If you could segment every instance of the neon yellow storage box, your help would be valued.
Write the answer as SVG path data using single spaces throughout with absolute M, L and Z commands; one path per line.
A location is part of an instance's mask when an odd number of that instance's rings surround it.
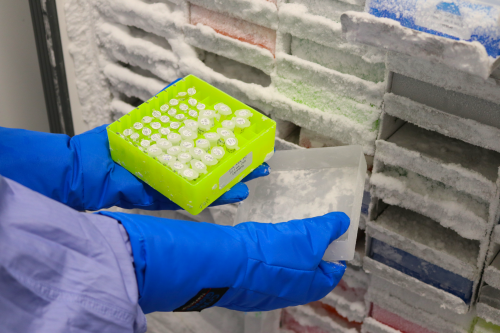
M 189 75 L 163 91 L 108 126 L 107 130 L 112 159 L 117 163 L 164 195 L 184 209 L 192 214 L 198 214 L 273 154 L 276 126 L 274 121 L 251 108 L 193 75 Z M 159 158 L 150 156 L 140 145 L 138 140 L 133 140 L 123 133 L 127 129 L 132 128 L 133 124 L 157 111 L 167 115 L 167 111 L 160 111 L 161 106 L 167 104 L 173 99 L 177 99 L 180 103 L 175 106 L 170 106 L 170 110 L 176 108 L 179 114 L 184 113 L 189 120 L 189 112 L 177 108 L 191 97 L 195 98 L 198 104 L 204 104 L 206 110 L 214 110 L 214 106 L 220 103 L 227 105 L 234 112 L 238 110 L 245 109 L 252 113 L 250 126 L 246 128 L 240 133 L 234 132 L 239 148 L 233 151 L 227 149 L 223 158 L 219 160 L 218 164 L 209 168 L 207 173 L 194 180 L 189 180 L 174 171 L 166 163 L 162 163 Z M 221 121 L 214 119 L 211 131 L 216 132 L 216 128 L 221 128 Z M 191 92 L 196 91 L 192 96 L 186 94 L 189 88 Z M 189 108 L 198 111 L 194 105 Z

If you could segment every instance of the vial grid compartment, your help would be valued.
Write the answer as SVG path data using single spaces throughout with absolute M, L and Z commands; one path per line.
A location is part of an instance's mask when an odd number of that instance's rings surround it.
M 197 214 L 228 190 L 273 154 L 276 123 L 272 120 L 194 76 L 189 75 L 156 95 L 109 126 L 108 131 L 111 154 L 113 160 L 192 214 Z M 213 156 L 214 166 L 206 163 L 206 173 L 199 173 L 191 167 L 191 160 L 204 160 L 194 156 L 184 163 L 186 167 L 179 172 L 173 167 L 173 163 L 161 158 L 163 154 L 156 154 L 155 149 L 150 149 L 155 145 L 161 149 L 160 141 L 165 138 L 175 146 L 180 146 L 184 140 L 168 140 L 168 134 L 173 133 L 181 135 L 184 129 L 190 129 L 196 137 L 193 141 L 196 148 L 197 140 L 206 138 L 206 134 L 228 130 L 222 126 L 222 121 L 235 119 L 237 110 L 247 110 L 251 115 L 248 119 L 250 123 L 248 127 L 235 131 L 230 138 L 217 136 L 218 140 L 209 144 L 204 150 L 209 153 L 216 147 L 217 156 Z M 202 116 L 203 110 L 213 110 L 216 116 L 210 118 L 213 125 L 208 129 L 202 126 L 195 130 L 185 125 L 186 120 L 198 121 Z M 193 180 L 191 172 L 183 174 L 186 169 L 195 171 Z M 164 116 L 169 116 L 169 121 L 158 121 Z M 184 119 L 176 119 L 175 115 L 185 115 Z M 191 149 L 184 149 L 181 151 L 189 153 Z M 227 106 L 232 111 L 228 115 Z M 218 111 L 224 105 L 223 112 Z M 220 153 L 219 149 L 223 149 L 224 153 Z M 176 121 L 180 126 L 173 125 Z M 178 156 L 174 162 L 179 162 Z

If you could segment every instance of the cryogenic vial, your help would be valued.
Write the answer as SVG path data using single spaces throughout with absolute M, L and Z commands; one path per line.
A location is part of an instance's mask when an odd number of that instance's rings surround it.
M 238 117 L 249 118 L 253 116 L 252 112 L 246 109 L 240 109 L 235 112 L 235 115 Z
M 188 104 L 192 106 L 196 106 L 198 102 L 197 101 L 196 99 L 192 98 L 191 97 L 188 101 Z
M 210 154 L 208 153 L 207 153 L 202 156 L 201 161 L 208 166 L 212 166 L 217 164 L 218 162 L 218 160 Z
M 206 139 L 200 139 L 196 140 L 196 147 L 200 148 L 206 151 L 210 146 L 210 142 Z
M 167 136 L 171 131 L 169 128 L 160 128 L 159 132 L 162 136 L 163 135 Z
M 145 116 L 142 118 L 142 122 L 145 124 L 149 124 L 153 119 L 153 118 L 149 116 Z
M 231 137 L 225 140 L 225 146 L 229 154 L 240 148 L 238 146 L 238 141 L 236 138 L 232 137 Z
M 175 119 L 178 121 L 182 121 L 186 119 L 186 116 L 183 114 L 177 114 L 176 116 L 175 114 Z
M 212 120 L 208 118 L 202 117 L 201 116 L 198 120 L 198 133 L 201 134 L 211 129 L 212 127 Z
M 195 141 L 187 139 L 189 140 L 185 140 L 181 141 L 180 146 L 182 150 L 183 151 L 190 151 L 194 146 L 194 142 Z
M 211 155 L 215 157 L 215 158 L 219 160 L 223 158 L 225 154 L 225 151 L 223 147 L 213 147 L 211 150 Z
M 202 117 L 212 119 L 216 116 L 216 114 L 214 110 L 205 109 L 207 110 L 200 111 L 199 115 L 200 119 Z
M 172 132 L 167 135 L 168 142 L 169 141 L 174 145 L 175 145 L 179 144 L 182 139 L 180 134 L 174 133 Z
M 214 109 L 218 111 L 218 112 L 221 116 L 226 117 L 232 114 L 232 110 L 226 105 L 222 103 L 218 103 L 218 104 L 214 106 Z
M 179 161 L 183 163 L 189 163 L 187 162 L 191 161 L 192 157 L 188 152 L 183 152 L 177 155 L 178 162 Z
M 169 102 L 169 103 L 171 106 L 175 106 L 179 104 L 179 101 L 176 99 L 171 99 Z
M 152 143 L 148 140 L 142 140 L 141 142 L 141 146 L 145 148 L 149 147 L 151 144 Z
M 156 142 L 162 138 L 161 135 L 162 134 L 156 133 L 152 135 L 151 136 L 151 140 Z
M 151 136 L 152 132 L 153 131 L 149 128 L 146 127 L 142 129 L 142 133 L 143 135 L 148 137 Z
M 189 110 L 188 115 L 193 118 L 197 118 L 198 116 L 198 112 L 194 110 Z
M 191 148 L 190 151 L 189 151 L 193 158 L 200 159 L 206 153 L 205 150 L 195 147 L 197 148 Z
M 137 141 L 139 139 L 140 135 L 137 133 L 133 133 L 130 135 L 130 139 L 134 141 Z
M 161 139 L 157 141 L 157 146 L 161 148 L 162 150 L 166 152 L 168 148 L 172 147 L 172 143 L 166 139 L 164 138 Z
M 186 169 L 181 172 L 182 176 L 188 180 L 194 180 L 198 178 L 199 177 L 199 173 L 197 171 L 190 169 Z
M 156 130 L 160 129 L 162 127 L 161 124 L 162 123 L 157 122 L 153 122 L 150 124 L 151 128 L 152 128 Z
M 190 163 L 193 170 L 197 171 L 199 173 L 207 173 L 207 169 L 206 165 L 202 162 L 196 159 L 192 159 Z
M 164 154 L 163 153 L 162 149 L 155 145 L 153 145 L 148 148 L 147 147 L 147 152 L 149 156 L 154 157 L 156 157 L 162 154 Z
M 169 108 L 169 105 L 167 104 L 163 104 L 160 108 L 160 109 L 162 112 L 166 112 Z
M 235 127 L 235 122 L 232 120 L 223 120 L 221 124 L 223 128 L 233 131 Z
M 195 94 L 196 94 L 196 90 L 193 86 L 191 89 L 190 87 L 187 91 L 187 93 L 191 96 Z
M 204 136 L 210 143 L 211 147 L 215 146 L 220 137 L 220 135 L 216 133 L 212 132 L 208 133 L 205 133 Z
M 192 140 L 196 139 L 197 135 L 194 132 L 187 128 L 182 128 L 179 132 L 182 138 L 184 139 L 188 139 Z
M 171 162 L 175 162 L 176 161 L 176 157 L 166 154 L 162 154 L 158 159 L 161 163 L 165 165 Z
M 180 173 L 185 169 L 188 167 L 185 164 L 178 161 L 172 161 L 168 164 L 172 169 L 174 171 Z
M 160 120 L 162 123 L 166 123 L 170 122 L 170 118 L 167 116 L 162 116 L 161 115 Z
M 179 92 L 178 95 L 179 96 L 183 97 L 187 95 L 187 93 L 185 92 Z
M 247 118 L 240 117 L 236 117 L 234 120 L 236 129 L 238 131 L 235 133 L 239 134 L 242 133 L 245 128 L 249 127 L 251 123 L 250 122 Z
M 142 129 L 144 125 L 140 122 L 137 122 L 133 124 L 134 129 L 139 130 L 141 130 Z
M 174 146 L 167 149 L 167 154 L 174 156 L 176 156 L 181 153 L 181 148 L 178 146 Z
M 131 129 L 126 129 L 123 131 L 123 135 L 127 137 L 134 133 L 135 132 Z
M 169 115 L 173 117 L 174 116 L 177 114 L 177 110 L 173 108 L 169 110 L 168 113 Z
M 206 104 L 200 103 L 196 106 L 197 109 L 201 111 L 202 110 L 204 110 L 206 106 L 204 105 Z
M 179 128 L 181 124 L 182 123 L 176 122 L 172 122 L 170 123 L 170 127 L 172 130 L 176 130 L 179 129 Z
M 187 120 L 185 120 L 184 123 L 186 128 L 194 132 L 197 132 L 198 126 L 198 122 L 190 119 Z
M 186 112 L 189 108 L 189 106 L 187 104 L 183 103 L 182 102 L 179 106 L 179 109 L 184 112 Z
M 226 139 L 233 137 L 234 137 L 234 133 L 231 131 L 227 129 L 223 128 L 219 128 L 218 127 L 217 132 L 220 136 L 220 138 L 218 142 L 219 145 L 224 145 Z
M 153 117 L 158 119 L 159 118 L 162 116 L 161 112 L 156 110 L 155 109 L 152 113 L 152 115 Z

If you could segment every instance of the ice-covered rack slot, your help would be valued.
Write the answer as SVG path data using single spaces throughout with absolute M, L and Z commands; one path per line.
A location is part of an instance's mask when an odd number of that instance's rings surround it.
M 348 41 L 373 46 L 384 50 L 397 52 L 408 55 L 414 58 L 427 60 L 436 63 L 443 64 L 451 68 L 487 79 L 497 66 L 498 62 L 493 62 L 482 45 L 476 42 L 458 41 L 414 30 L 401 26 L 399 22 L 389 19 L 376 17 L 367 13 L 347 12 L 342 15 L 341 20 L 343 34 Z

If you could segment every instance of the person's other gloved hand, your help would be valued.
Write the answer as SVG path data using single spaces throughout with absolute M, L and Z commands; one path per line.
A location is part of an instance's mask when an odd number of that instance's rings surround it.
M 140 296 L 139 303 L 145 313 L 157 311 L 199 311 L 213 305 L 241 311 L 263 311 L 309 303 L 321 299 L 335 287 L 342 277 L 346 268 L 345 263 L 332 263 L 321 260 L 329 244 L 347 231 L 350 219 L 343 213 L 331 213 L 318 217 L 275 224 L 257 223 L 250 222 L 231 227 L 205 223 L 171 220 L 148 216 L 120 213 L 100 212 L 121 222 L 129 234 Z
M 65 135 L 57 134 L 52 134 L 0 127 L 0 174 L 42 194 L 78 210 L 96 210 L 117 206 L 128 209 L 137 208 L 152 210 L 163 210 L 180 209 L 177 205 L 121 167 L 112 160 L 110 156 L 108 139 L 105 125 L 71 138 Z M 245 199 L 249 193 L 246 184 L 238 183 L 211 205 L 217 205 L 238 202 Z M 246 177 L 243 182 L 269 174 L 269 168 L 267 164 L 263 164 Z

